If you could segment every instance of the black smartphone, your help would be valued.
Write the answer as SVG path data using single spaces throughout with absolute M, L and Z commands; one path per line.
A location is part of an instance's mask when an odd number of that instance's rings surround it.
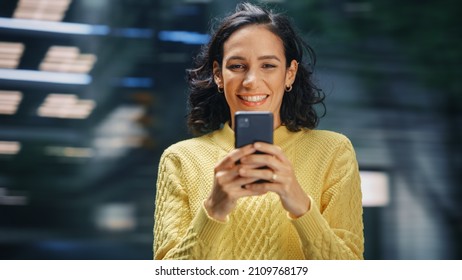
M 235 113 L 234 119 L 235 123 L 235 147 L 238 148 L 257 142 L 264 142 L 268 143 L 273 144 L 273 115 L 271 112 L 261 111 L 239 111 Z
M 235 147 L 238 148 L 257 142 L 264 142 L 268 143 L 273 144 L 273 115 L 271 112 L 261 111 L 237 111 L 234 116 L 235 138 Z M 258 180 L 254 183 L 262 183 L 267 182 L 266 180 Z M 261 167 L 262 170 L 268 167 Z M 256 153 L 260 154 L 262 153 L 257 151 Z

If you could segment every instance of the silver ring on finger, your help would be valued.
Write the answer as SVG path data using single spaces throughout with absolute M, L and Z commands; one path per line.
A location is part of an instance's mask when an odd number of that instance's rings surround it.
M 272 182 L 275 182 L 276 181 L 278 176 L 277 175 L 277 174 L 273 172 L 271 179 Z

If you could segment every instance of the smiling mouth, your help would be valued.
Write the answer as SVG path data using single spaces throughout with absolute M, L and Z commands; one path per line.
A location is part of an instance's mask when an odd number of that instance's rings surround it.
M 239 98 L 240 99 L 247 102 L 257 103 L 261 102 L 267 98 L 268 98 L 268 95 L 240 95 Z

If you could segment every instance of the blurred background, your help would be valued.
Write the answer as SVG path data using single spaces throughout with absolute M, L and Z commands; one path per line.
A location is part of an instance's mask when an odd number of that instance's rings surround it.
M 209 24 L 233 10 L 238 1 L 210 0 L 1 0 L 0 5 L 0 259 L 151 259 L 154 200 L 158 161 L 164 149 L 175 142 L 190 137 L 185 125 L 187 88 L 185 74 L 200 46 L 208 41 Z M 316 80 L 327 94 L 327 114 L 321 121 L 319 128 L 337 131 L 347 135 L 355 146 L 361 170 L 367 259 L 462 259 L 462 101 L 461 66 L 462 62 L 461 3 L 455 0 L 374 0 L 279 0 L 262 2 L 291 16 L 302 34 L 317 52 Z

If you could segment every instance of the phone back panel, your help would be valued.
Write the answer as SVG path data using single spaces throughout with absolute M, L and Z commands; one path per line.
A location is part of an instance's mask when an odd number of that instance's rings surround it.
M 234 120 L 235 122 L 235 147 L 239 148 L 251 143 L 258 142 L 264 142 L 272 144 L 273 142 L 273 114 L 270 112 L 244 111 L 236 112 Z

